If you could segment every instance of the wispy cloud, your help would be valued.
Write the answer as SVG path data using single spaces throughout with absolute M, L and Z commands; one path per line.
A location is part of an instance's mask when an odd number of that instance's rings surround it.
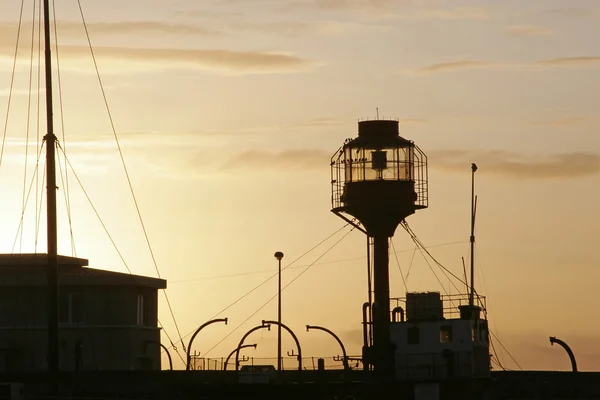
M 230 157 L 225 163 L 221 165 L 221 170 L 253 169 L 279 171 L 283 170 L 287 171 L 291 170 L 302 171 L 318 169 L 322 170 L 324 165 L 328 165 L 332 154 L 323 150 L 311 149 L 295 149 L 293 150 L 285 150 L 278 152 L 274 152 L 255 150 L 244 151 Z
M 581 56 L 579 57 L 572 57 L 556 58 L 537 62 L 537 65 L 553 67 L 554 66 L 563 66 L 567 67 L 572 66 L 579 66 L 600 65 L 600 56 Z
M 584 18 L 595 17 L 600 16 L 600 10 L 596 8 L 589 8 L 567 7 L 560 8 L 555 8 L 542 10 L 541 13 L 547 15 L 555 17 L 566 18 Z
M 489 11 L 485 8 L 473 6 L 462 6 L 464 7 L 444 8 L 426 8 L 408 9 L 403 12 L 398 13 L 393 16 L 394 19 L 430 20 L 434 19 L 443 20 L 486 20 L 491 18 Z
M 540 26 L 528 26 L 511 26 L 506 28 L 506 31 L 509 35 L 522 37 L 541 36 L 550 36 L 554 34 L 553 30 Z
M 569 178 L 590 176 L 600 174 L 600 153 L 575 152 L 558 154 L 542 158 L 502 151 L 475 151 L 471 152 L 462 150 L 444 150 L 440 151 L 433 151 L 428 154 L 430 165 L 452 171 L 464 171 L 465 165 L 475 161 L 480 168 L 481 173 L 488 173 L 513 178 Z
M 181 68 L 206 69 L 232 73 L 261 73 L 294 72 L 308 69 L 313 63 L 294 55 L 282 53 L 259 51 L 237 51 L 221 49 L 189 49 L 145 48 L 109 47 L 96 46 L 94 51 L 98 59 L 110 62 L 117 67 L 116 72 L 121 68 L 125 71 L 129 68 L 141 67 L 153 69 Z M 90 50 L 87 46 L 67 45 L 61 47 L 61 57 L 72 62 L 90 61 Z M 0 53 L 7 57 L 11 57 L 12 51 L 9 46 L 0 47 Z M 78 67 L 76 65 L 65 63 L 65 67 Z
M 480 60 L 462 60 L 441 62 L 424 66 L 407 72 L 413 74 L 418 74 L 423 75 L 428 74 L 466 70 L 473 69 L 512 69 L 538 71 L 541 69 L 560 68 L 593 68 L 600 67 L 600 56 L 578 56 L 576 57 L 567 57 L 550 59 L 531 62 L 514 63 L 504 62 L 495 62 Z
M 168 23 L 157 21 L 118 21 L 116 22 L 87 22 L 86 25 L 91 36 L 121 36 L 130 34 L 134 35 L 142 33 L 173 34 L 181 34 L 203 36 L 217 35 L 219 32 L 197 24 L 180 24 Z M 59 38 L 66 36 L 71 37 L 85 37 L 85 31 L 83 23 L 71 21 L 59 21 L 57 23 L 57 31 Z M 18 27 L 17 23 L 5 23 L 0 25 L 0 34 L 4 35 L 8 34 L 12 37 L 16 34 Z M 23 28 L 22 33 L 27 32 L 31 33 L 31 21 L 24 21 L 23 26 L 28 28 Z
M 461 70 L 477 68 L 488 68 L 498 66 L 498 64 L 490 62 L 485 61 L 469 60 L 461 60 L 457 61 L 453 61 L 437 63 L 425 66 L 416 70 L 415 72 L 420 73 L 430 73 Z
M 564 117 L 566 118 L 553 119 L 555 120 L 535 121 L 532 123 L 535 125 L 560 126 L 569 126 L 578 125 L 586 123 L 590 123 L 590 119 L 583 117 Z

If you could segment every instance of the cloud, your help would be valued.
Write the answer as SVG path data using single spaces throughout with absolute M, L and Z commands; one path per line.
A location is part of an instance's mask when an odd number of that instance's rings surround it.
M 329 164 L 333 152 L 327 152 L 323 150 L 311 149 L 298 149 L 296 150 L 286 150 L 278 152 L 273 152 L 258 150 L 243 151 L 230 157 L 225 163 L 221 165 L 221 170 L 256 169 L 278 171 L 284 170 L 288 171 L 290 170 L 303 171 L 316 169 L 321 170 Z
M 99 60 L 109 60 L 115 66 L 125 69 L 133 66 L 162 69 L 175 67 L 207 69 L 235 73 L 295 72 L 306 69 L 312 64 L 308 61 L 293 55 L 281 53 L 258 51 L 238 51 L 219 49 L 180 49 L 158 48 L 138 48 L 95 46 L 94 53 Z M 72 62 L 91 61 L 90 52 L 88 46 L 66 45 L 60 48 L 61 57 Z M 0 47 L 0 54 L 11 57 L 13 51 L 8 47 Z M 61 64 L 61 66 L 74 67 L 72 63 Z
M 106 36 L 111 35 L 116 35 L 121 36 L 129 34 L 134 35 L 142 33 L 175 34 L 179 34 L 205 36 L 211 36 L 219 33 L 217 31 L 193 24 L 174 24 L 155 21 L 120 21 L 116 22 L 87 22 L 86 24 L 89 32 L 92 38 L 98 35 Z M 57 21 L 57 31 L 59 39 L 64 36 L 85 38 L 85 31 L 83 23 L 72 21 Z M 18 27 L 17 23 L 5 23 L 0 25 L 0 34 L 12 37 L 16 34 Z M 26 36 L 30 37 L 31 33 L 31 21 L 25 21 L 21 33 L 28 32 Z
M 398 13 L 394 18 L 395 19 L 430 20 L 434 19 L 443 20 L 486 20 L 491 18 L 489 12 L 486 8 L 471 6 L 465 6 L 463 7 L 458 7 L 445 9 L 437 8 L 422 8 L 414 10 L 408 10 L 402 13 Z
M 561 66 L 579 66 L 600 65 L 600 56 L 581 56 L 579 57 L 569 57 L 559 58 L 544 60 L 537 62 L 537 65 L 553 67 L 556 66 L 560 67 Z
M 430 152 L 427 157 L 432 168 L 437 167 L 452 171 L 462 171 L 472 162 L 476 162 L 481 173 L 488 173 L 513 178 L 568 178 L 592 176 L 600 173 L 600 153 L 576 152 L 557 154 L 543 158 L 523 155 L 501 151 L 475 151 L 471 152 L 462 150 L 444 150 Z
M 549 36 L 554 34 L 553 31 L 547 28 L 539 26 L 512 26 L 506 28 L 506 32 L 511 35 L 516 36 L 526 37 L 533 36 Z
M 568 126 L 577 125 L 588 122 L 590 121 L 586 118 L 582 117 L 564 117 L 566 118 L 554 119 L 555 120 L 537 121 L 533 122 L 534 125 L 539 125 L 560 126 Z
M 497 64 L 485 61 L 467 60 L 461 60 L 457 61 L 453 61 L 431 64 L 416 70 L 417 73 L 430 73 L 461 70 L 477 68 L 485 68 L 490 67 L 498 65 Z
M 557 8 L 542 10 L 541 13 L 546 15 L 555 16 L 563 18 L 583 18 L 596 17 L 600 15 L 600 10 L 592 8 L 563 7 L 565 8 Z
M 473 69 L 490 69 L 494 68 L 505 69 L 511 69 L 537 71 L 541 69 L 562 68 L 600 67 L 600 56 L 579 56 L 575 57 L 567 57 L 550 59 L 532 62 L 512 63 L 494 62 L 479 60 L 465 60 L 449 61 L 432 64 L 412 70 L 406 71 L 407 73 L 421 75 L 436 73 L 459 71 Z

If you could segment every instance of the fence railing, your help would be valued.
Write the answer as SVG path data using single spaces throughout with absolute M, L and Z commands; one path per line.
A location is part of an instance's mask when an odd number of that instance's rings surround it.
M 302 357 L 303 370 L 318 370 L 318 359 L 321 358 L 324 360 L 324 366 L 326 370 L 344 370 L 342 356 L 336 356 L 332 357 Z M 191 356 L 190 370 L 223 370 L 225 358 L 208 358 L 197 356 Z M 254 366 L 263 365 L 272 365 L 276 367 L 277 361 L 277 357 L 255 357 L 239 356 L 240 368 L 245 365 L 250 365 Z M 282 357 L 282 368 L 285 370 L 297 370 L 298 366 L 298 357 Z M 350 369 L 362 369 L 362 363 L 359 356 L 350 356 L 348 359 Z M 231 371 L 235 370 L 235 359 L 230 359 L 227 365 L 227 370 Z

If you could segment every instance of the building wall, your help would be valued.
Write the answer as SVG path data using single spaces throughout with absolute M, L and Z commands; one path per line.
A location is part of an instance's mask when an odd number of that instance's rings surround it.
M 76 366 L 77 343 L 81 343 L 79 368 L 83 370 L 121 370 L 160 369 L 160 347 L 156 344 L 147 342 L 160 342 L 160 330 L 157 326 L 157 290 L 152 288 L 117 286 L 65 286 L 60 288 L 60 346 L 61 370 L 73 370 Z M 24 371 L 45 369 L 47 365 L 47 315 L 46 287 L 5 287 L 0 293 L 0 370 L 11 370 Z M 142 309 L 139 305 L 139 296 L 144 297 Z

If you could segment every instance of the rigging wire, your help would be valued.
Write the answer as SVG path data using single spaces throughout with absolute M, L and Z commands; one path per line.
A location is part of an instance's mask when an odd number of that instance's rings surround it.
M 22 206 L 21 221 L 23 221 L 26 208 L 27 171 L 27 164 L 29 156 L 29 138 L 31 118 L 31 104 L 32 96 L 33 74 L 33 65 L 35 37 L 36 7 L 36 1 L 33 2 L 32 20 L 31 43 L 30 56 L 29 75 L 28 90 L 26 131 L 24 167 L 23 179 L 22 200 Z M 23 226 L 20 230 L 19 245 L 19 252 L 22 253 L 22 246 L 24 229 Z
M 405 220 L 400 223 L 406 231 L 410 236 L 413 241 L 420 247 L 420 250 L 425 252 L 434 262 L 438 266 L 444 271 L 453 277 L 459 282 L 463 284 L 467 284 L 465 282 L 441 264 L 427 249 L 416 235 L 412 229 Z M 453 284 L 456 289 L 460 292 L 457 286 Z
M 30 196 L 34 185 L 35 179 L 38 174 L 38 167 L 36 164 L 36 169 L 34 170 L 34 174 L 31 181 L 29 188 L 25 197 L 23 209 L 25 209 L 29 201 Z M 13 244 L 12 251 L 14 252 L 17 242 L 22 234 L 24 222 L 24 210 L 21 215 L 19 226 L 17 230 Z M 42 154 L 43 144 L 38 154 L 38 165 Z M 44 166 L 45 169 L 45 163 Z
M 418 247 L 416 243 L 415 242 L 415 247 L 414 247 L 410 262 L 408 271 L 407 272 L 406 279 L 408 282 L 409 275 L 411 271 L 413 264 L 415 255 Z M 438 247 L 436 246 L 429 246 L 430 248 L 433 247 Z
M 506 352 L 512 360 L 520 370 L 524 370 L 508 350 L 501 342 L 493 332 L 493 331 L 490 330 L 490 332 L 494 338 L 495 339 L 497 340 L 500 345 Z
M 63 149 L 65 156 L 67 151 L 66 144 L 63 100 L 61 75 L 58 40 L 56 12 L 55 1 L 53 0 L 52 3 L 53 19 L 54 31 L 55 47 L 54 51 L 56 59 L 58 93 L 59 97 L 60 120 L 62 137 Z M 69 187 L 68 170 L 66 163 L 66 156 L 64 163 L 65 177 L 64 188 L 66 208 L 71 242 L 71 253 L 74 258 L 76 255 L 76 251 L 71 213 L 71 203 Z
M 98 211 L 94 205 L 92 201 L 75 170 L 72 165 L 69 159 L 66 155 L 59 141 L 56 141 L 58 147 L 61 151 L 65 159 L 66 164 L 71 168 L 72 174 L 75 178 L 81 189 L 84 195 L 88 201 L 93 210 L 101 225 L 108 237 L 119 257 L 130 275 L 134 275 L 128 265 L 107 228 Z M 173 347 L 181 358 L 181 356 L 177 349 L 174 345 Z M 163 326 L 163 330 L 168 337 L 167 333 Z
M 272 273 L 274 269 L 266 269 L 262 270 L 258 270 L 233 274 L 217 275 L 197 278 L 177 280 L 169 280 L 169 284 L 195 282 L 215 279 L 230 278 L 265 273 Z M 315 265 L 324 265 L 366 259 L 366 257 L 355 257 L 351 258 L 347 258 L 321 262 Z M 469 243 L 466 241 L 457 241 L 455 242 L 450 242 L 427 246 L 431 248 L 451 245 Z M 414 249 L 404 249 L 396 251 L 396 254 L 407 252 L 413 252 L 413 258 L 416 251 L 416 244 Z M 310 264 L 304 264 L 302 265 L 288 266 L 289 269 L 295 269 L 307 267 Z M 409 272 L 413 262 L 411 258 Z
M 405 289 L 406 292 L 408 292 L 408 290 L 406 280 L 403 274 L 401 267 L 396 250 L 394 245 L 393 238 L 390 238 L 390 242 L 392 246 L 393 253 L 395 257 L 397 263 L 398 269 L 400 273 Z
M 0 168 L 2 164 L 4 153 L 7 134 L 10 111 L 14 86 L 14 81 L 16 69 L 16 65 L 18 57 L 18 52 L 20 37 L 23 15 L 24 4 L 24 0 L 21 1 L 19 20 L 17 31 L 15 48 L 13 62 L 10 85 L 9 90 L 9 94 L 7 104 L 7 109 L 6 113 L 4 126 L 2 143 L 0 149 Z
M 305 273 L 313 266 L 315 265 L 317 261 L 323 257 L 336 246 L 352 232 L 357 227 L 352 225 L 352 228 L 347 232 L 323 253 L 312 263 L 308 266 L 289 282 L 281 289 L 282 292 L 288 287 L 292 284 Z M 236 331 L 251 318 L 255 315 L 265 307 L 278 296 L 278 292 L 274 295 L 255 311 L 239 324 L 230 332 L 209 349 L 204 355 L 205 356 L 230 336 Z
M 87 40 L 99 84 L 114 138 L 117 146 L 123 168 L 137 213 L 148 247 L 150 255 L 159 279 L 161 277 L 157 262 L 153 251 L 150 242 L 148 235 L 141 213 L 125 161 L 116 130 L 108 102 L 104 86 L 100 74 L 85 18 L 80 0 L 77 0 L 79 9 L 86 35 Z M 166 290 L 163 290 L 167 305 L 176 329 L 183 348 L 185 351 L 185 345 L 171 305 L 167 294 Z
M 210 319 L 214 319 L 219 315 L 223 313 L 245 298 L 268 282 L 279 274 L 277 272 L 259 284 L 236 300 L 220 311 L 212 316 Z M 286 267 L 282 268 L 282 272 L 289 268 L 298 261 L 341 231 L 346 228 L 349 224 L 347 224 L 338 229 L 327 237 L 301 255 L 291 262 Z M 183 336 L 184 340 L 186 338 L 195 332 L 195 329 Z
M 43 7 L 42 6 L 41 0 L 38 0 L 38 50 L 37 63 L 38 67 L 37 84 L 37 115 L 36 138 L 36 149 L 41 148 L 43 144 L 40 144 L 41 128 L 41 105 L 42 101 L 41 90 L 41 74 L 42 70 L 41 66 L 42 34 L 42 22 L 43 18 L 42 11 Z M 39 232 L 39 221 L 40 215 L 37 210 L 41 210 L 41 204 L 39 178 L 39 172 L 36 176 L 36 192 L 35 197 L 36 201 L 35 230 L 35 245 L 36 243 L 35 251 L 37 251 L 37 243 Z M 39 170 L 39 164 L 40 158 L 38 158 L 36 162 L 36 170 Z M 43 198 L 43 189 L 41 198 Z M 37 204 L 39 200 L 40 204 Z
M 165 333 L 165 335 L 170 343 L 172 347 L 176 352 L 180 359 L 183 363 L 185 366 L 186 362 L 169 335 L 168 334 L 164 327 L 158 318 L 157 319 L 158 324 L 161 329 L 161 331 Z
M 36 223 L 36 229 L 35 246 L 34 248 L 37 253 L 37 248 L 39 237 L 40 228 L 41 220 L 44 195 L 45 191 L 41 190 L 40 201 L 38 208 L 39 212 L 37 214 L 38 217 Z M 42 188 L 46 180 L 46 163 L 43 164 L 42 183 Z M 43 148 L 45 141 L 42 141 L 42 145 L 40 148 L 40 155 Z M 37 167 L 39 170 L 39 162 Z M 39 180 L 39 174 L 37 174 L 38 178 Z

